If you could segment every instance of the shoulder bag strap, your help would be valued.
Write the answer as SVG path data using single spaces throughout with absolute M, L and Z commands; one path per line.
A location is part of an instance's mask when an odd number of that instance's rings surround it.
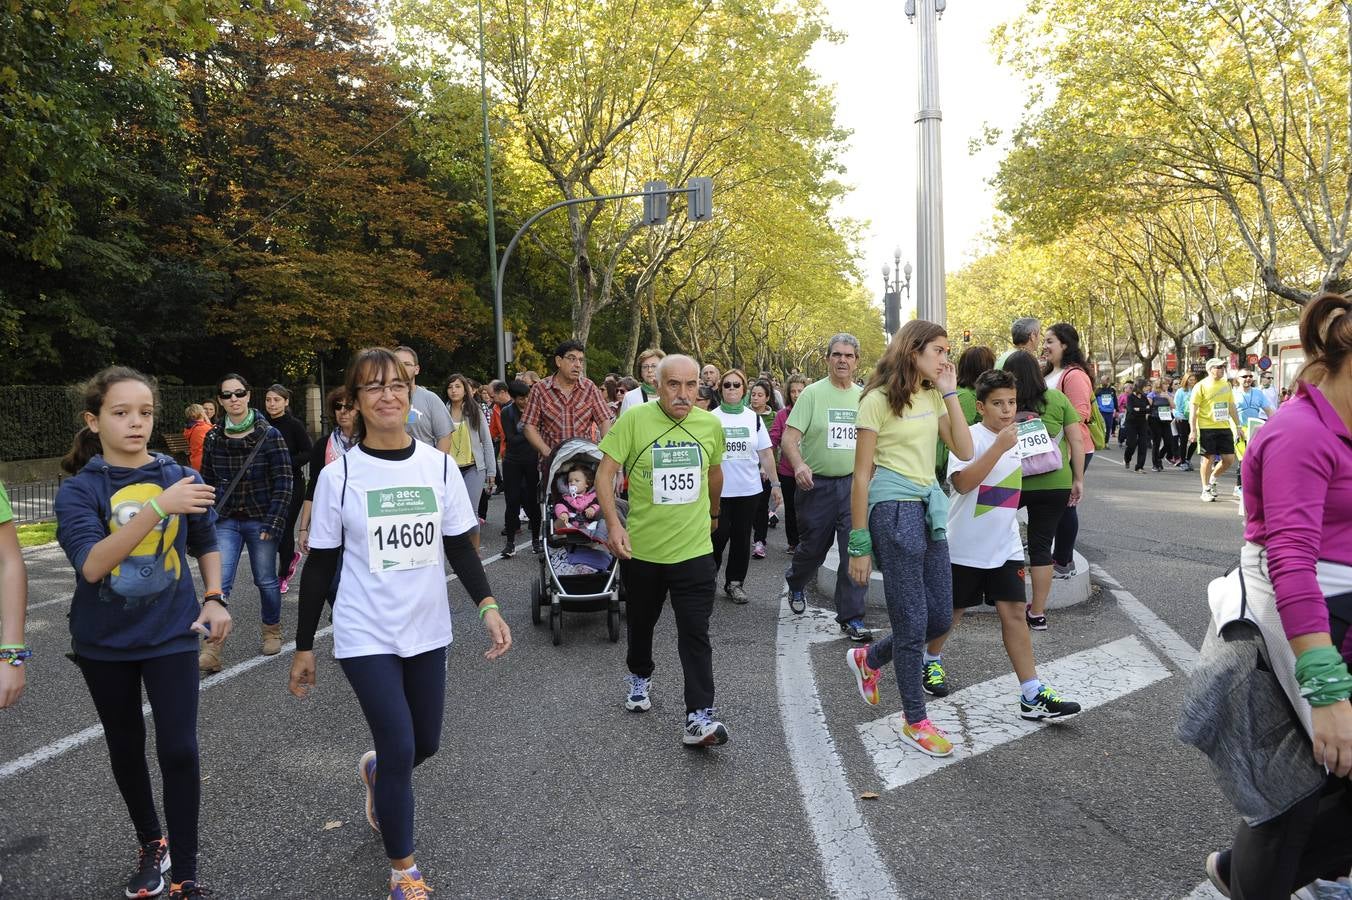
M 229 498 L 252 464 L 266 439 L 266 432 L 264 432 L 248 456 L 243 465 L 233 478 L 216 504 L 218 509 L 223 508 Z

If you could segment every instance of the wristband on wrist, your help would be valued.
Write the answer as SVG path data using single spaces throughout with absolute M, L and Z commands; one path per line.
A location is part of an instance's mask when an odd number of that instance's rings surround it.
M 0 664 L 5 664 L 20 667 L 24 664 L 24 661 L 32 657 L 33 652 L 25 647 L 17 649 L 11 648 L 0 649 Z
M 852 529 L 849 534 L 847 549 L 849 556 L 854 558 L 870 556 L 872 552 L 871 539 L 871 532 L 867 529 Z
M 941 399 L 946 399 L 949 397 L 958 395 L 956 390 L 952 391 L 943 394 Z
M 168 516 L 159 504 L 156 498 L 151 498 L 149 501 L 149 506 L 157 513 L 161 520 L 167 519 Z
M 479 614 L 482 621 L 489 610 L 499 610 L 499 607 L 497 603 L 490 603 L 483 606 L 479 607 Z
M 1296 663 L 1296 677 L 1300 685 L 1300 694 L 1315 707 L 1326 706 L 1352 698 L 1352 676 L 1340 652 L 1334 647 L 1329 645 L 1309 649 L 1302 653 Z
M 0 650 L 19 650 L 26 649 L 26 644 L 4 644 L 0 646 Z
M 206 602 L 213 601 L 217 602 L 223 608 L 228 609 L 228 605 L 224 598 L 224 595 L 220 592 L 209 592 L 203 596 L 203 607 Z

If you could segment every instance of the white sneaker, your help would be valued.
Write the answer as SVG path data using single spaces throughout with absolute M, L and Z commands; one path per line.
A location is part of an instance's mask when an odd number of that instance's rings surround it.
M 626 709 L 630 711 L 646 711 L 651 709 L 650 693 L 651 689 L 651 679 L 638 676 L 631 673 L 626 676 L 626 680 L 629 687 L 625 702 Z
M 1201 494 L 1200 498 L 1202 502 L 1216 502 L 1217 498 L 1214 492 L 1205 489 Z
M 1242 498 L 1242 486 L 1235 486 L 1232 491 L 1232 497 L 1237 498 Z
M 714 708 L 705 708 L 689 713 L 682 734 L 682 742 L 688 746 L 716 746 L 728 742 L 728 733 L 726 727 L 720 722 L 713 718 Z

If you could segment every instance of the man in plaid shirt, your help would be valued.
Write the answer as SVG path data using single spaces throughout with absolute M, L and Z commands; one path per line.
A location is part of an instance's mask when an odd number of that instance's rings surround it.
M 556 372 L 531 388 L 526 412 L 522 422 L 525 437 L 541 456 L 542 466 L 546 466 L 555 449 L 566 440 L 577 437 L 597 442 L 607 433 L 611 425 L 610 413 L 604 396 L 598 387 L 584 377 L 585 363 L 585 348 L 578 340 L 567 340 L 558 346 L 555 355 Z

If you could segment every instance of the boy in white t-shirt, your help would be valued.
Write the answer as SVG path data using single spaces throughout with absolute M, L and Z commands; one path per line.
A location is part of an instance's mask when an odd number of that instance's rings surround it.
M 1004 645 L 1020 683 L 1019 715 L 1025 719 L 1063 718 L 1080 712 L 1080 704 L 1063 699 L 1037 678 L 1031 636 L 1025 621 L 1024 551 L 1016 518 L 1021 493 L 1022 473 L 1018 447 L 1016 383 L 1013 375 L 1000 369 L 984 372 L 975 382 L 976 408 L 981 421 L 971 429 L 973 452 L 970 463 L 950 454 L 948 471 L 954 490 L 948 518 L 948 537 L 953 586 L 953 628 L 957 627 L 964 609 L 984 603 L 995 606 L 1000 618 Z M 940 652 L 949 634 L 930 642 L 925 657 L 923 683 L 927 692 L 940 696 L 948 693 Z

